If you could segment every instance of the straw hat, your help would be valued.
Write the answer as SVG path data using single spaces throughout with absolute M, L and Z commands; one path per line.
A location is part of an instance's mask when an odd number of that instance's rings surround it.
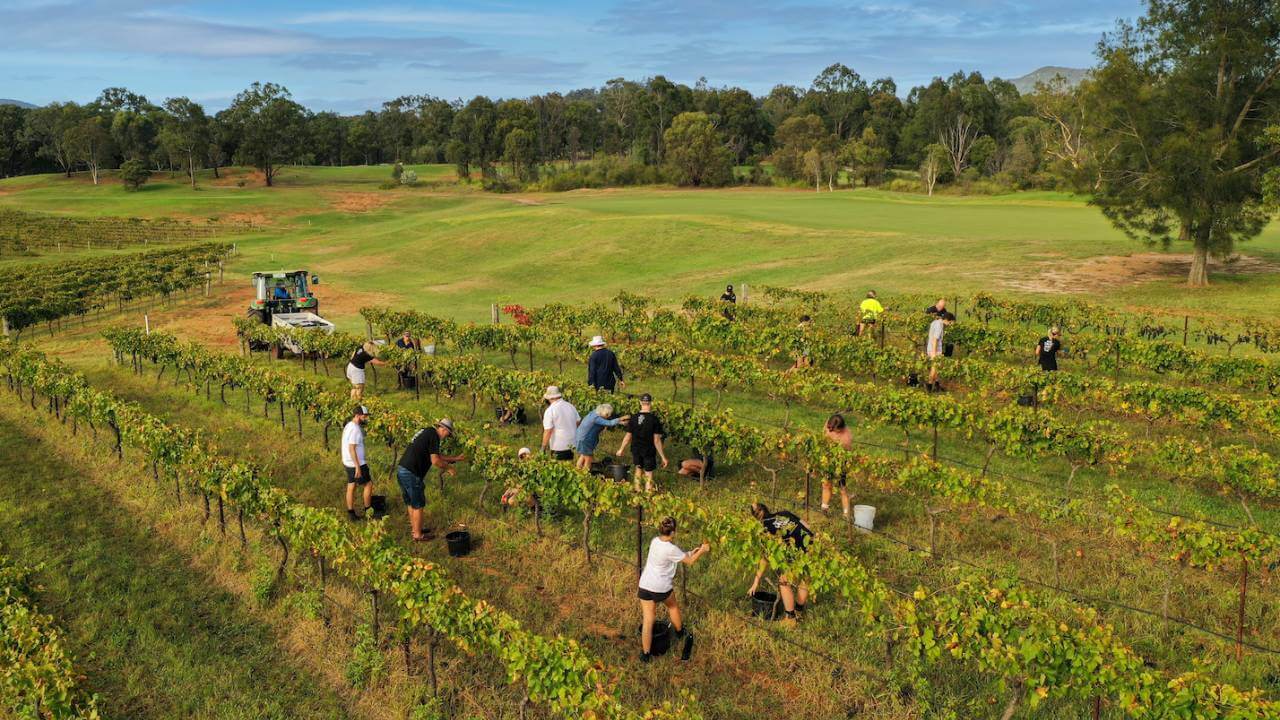
M 553 400 L 561 398 L 562 394 L 558 386 L 548 386 L 544 394 L 543 399 L 549 400 Z
M 589 347 L 595 348 L 596 347 L 602 347 L 606 345 L 606 343 L 602 336 L 596 334 L 589 343 Z

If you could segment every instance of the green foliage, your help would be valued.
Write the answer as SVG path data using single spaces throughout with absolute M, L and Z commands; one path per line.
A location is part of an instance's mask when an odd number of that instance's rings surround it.
M 8 558 L 0 555 L 0 708 L 13 713 L 15 717 L 55 720 L 98 720 L 97 698 L 86 693 L 66 651 L 64 638 L 49 616 L 40 614 L 31 601 L 34 570 L 13 564 Z
M 249 584 L 250 594 L 257 605 L 263 608 L 270 606 L 276 595 L 279 577 L 276 569 L 270 562 L 263 560 L 255 566 L 251 575 Z
M 380 682 L 386 675 L 386 659 L 378 644 L 370 624 L 362 623 L 357 626 L 355 631 L 356 639 L 351 658 L 345 666 L 344 677 L 351 686 L 366 689 Z
M 688 112 L 677 115 L 664 135 L 666 150 L 666 160 L 672 180 L 679 185 L 715 187 L 729 184 L 732 180 L 733 155 L 725 145 L 714 125 L 704 112 Z
M 123 163 L 119 170 L 119 175 L 126 190 L 131 191 L 136 191 L 151 177 L 151 171 L 141 160 L 131 159 Z

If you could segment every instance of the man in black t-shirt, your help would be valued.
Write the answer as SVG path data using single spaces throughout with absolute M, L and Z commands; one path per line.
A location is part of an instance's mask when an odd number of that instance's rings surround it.
M 639 492 L 641 476 L 645 478 L 645 492 L 651 491 L 653 487 L 653 473 L 661 460 L 661 467 L 666 468 L 668 464 L 663 445 L 664 429 L 660 419 L 652 410 L 652 396 L 646 392 L 640 398 L 641 412 L 632 415 L 626 426 L 626 433 L 616 455 L 621 458 L 628 445 L 631 445 L 633 462 L 635 466 L 635 488 Z
M 421 429 L 414 435 L 399 461 L 397 469 L 397 478 L 407 510 L 412 536 L 415 541 L 424 541 L 432 539 L 431 531 L 423 528 L 423 509 L 425 505 L 425 476 L 433 466 L 440 468 L 440 472 L 452 474 L 452 464 L 465 460 L 465 456 L 443 456 L 440 452 L 441 440 L 453 435 L 454 429 L 453 423 L 446 418 L 436 423 L 434 427 Z
M 795 514 L 785 510 L 771 513 L 763 503 L 754 503 L 751 508 L 752 515 L 760 520 L 766 532 L 782 538 L 783 542 L 801 552 L 807 552 L 809 542 L 813 536 L 812 530 Z M 806 581 L 800 577 L 794 584 L 786 576 L 779 574 L 779 589 L 785 614 L 785 621 L 795 622 L 798 613 L 803 613 L 809 596 L 809 589 Z M 761 558 L 756 575 L 748 591 L 748 596 L 754 596 L 757 591 L 761 580 L 769 565 L 767 558 Z
M 1061 333 L 1059 327 L 1050 327 L 1049 334 L 1039 340 L 1036 349 L 1036 356 L 1040 366 L 1046 372 L 1058 371 L 1057 356 L 1059 352 L 1066 353 L 1060 341 Z

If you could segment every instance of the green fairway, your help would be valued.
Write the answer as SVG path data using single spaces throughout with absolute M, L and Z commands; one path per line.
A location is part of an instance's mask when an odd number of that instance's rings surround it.
M 830 193 L 769 189 L 688 191 L 654 188 L 505 196 L 478 193 L 473 185 L 378 189 L 391 175 L 389 166 L 283 169 L 277 187 L 266 188 L 244 169 L 223 170 L 223 180 L 203 179 L 195 192 L 178 179 L 161 178 L 133 194 L 113 182 L 100 186 L 56 176 L 0 182 L 0 203 L 21 209 L 92 214 L 246 218 L 270 230 L 242 243 L 236 272 L 289 265 L 307 267 L 324 277 L 328 313 L 344 324 L 365 301 L 393 302 L 464 318 L 486 319 L 490 303 L 603 300 L 625 289 L 675 301 L 686 293 L 715 294 L 724 282 L 789 285 L 827 290 L 946 293 L 986 290 L 1006 293 L 1069 292 L 1129 305 L 1169 306 L 1209 312 L 1245 312 L 1279 295 L 1280 231 L 1274 225 L 1240 250 L 1248 257 L 1235 270 L 1215 269 L 1212 288 L 1189 292 L 1182 286 L 1184 267 L 1116 231 L 1084 198 L 1058 193 L 1038 192 L 986 197 L 927 196 L 865 190 Z M 448 166 L 416 166 L 421 179 L 452 177 Z

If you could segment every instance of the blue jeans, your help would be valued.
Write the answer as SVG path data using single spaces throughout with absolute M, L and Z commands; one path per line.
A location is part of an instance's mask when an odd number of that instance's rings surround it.
M 414 509 L 422 509 L 426 504 L 424 480 L 402 466 L 397 466 L 397 480 L 401 490 L 404 503 Z

